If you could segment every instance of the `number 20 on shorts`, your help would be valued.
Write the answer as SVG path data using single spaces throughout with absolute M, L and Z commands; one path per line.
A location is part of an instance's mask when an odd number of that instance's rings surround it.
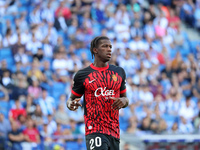
M 90 150 L 92 150 L 96 147 L 94 146 L 99 147 L 102 145 L 102 141 L 100 137 L 96 137 L 95 139 L 90 139 L 89 143 L 90 145 Z

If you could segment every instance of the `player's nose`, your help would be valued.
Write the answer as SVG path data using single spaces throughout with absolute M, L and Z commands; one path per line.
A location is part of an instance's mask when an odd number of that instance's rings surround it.
M 108 46 L 107 52 L 112 52 L 112 49 L 109 47 Z

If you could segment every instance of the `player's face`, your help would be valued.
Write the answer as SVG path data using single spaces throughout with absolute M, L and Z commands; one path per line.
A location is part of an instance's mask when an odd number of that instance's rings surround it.
M 96 50 L 97 51 L 96 55 L 97 55 L 98 58 L 99 56 L 100 60 L 103 60 L 101 61 L 106 62 L 110 60 L 111 56 L 112 48 L 111 41 L 109 40 L 103 39 L 105 40 L 101 40 L 100 39 L 99 44 Z

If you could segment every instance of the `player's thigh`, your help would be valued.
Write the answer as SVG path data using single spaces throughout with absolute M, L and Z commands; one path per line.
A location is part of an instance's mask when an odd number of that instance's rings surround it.
M 116 138 L 112 137 L 111 136 L 110 145 L 110 150 L 119 150 L 120 148 L 119 149 L 120 145 L 120 140 Z
M 109 141 L 105 135 L 97 133 L 98 134 L 94 134 L 86 135 L 86 142 L 87 150 L 108 150 L 109 145 Z

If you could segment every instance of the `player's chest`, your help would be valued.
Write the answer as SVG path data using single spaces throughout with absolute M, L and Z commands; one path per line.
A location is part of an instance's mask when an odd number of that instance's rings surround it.
M 114 95 L 115 92 L 119 90 L 122 82 L 122 78 L 117 73 L 111 72 L 98 72 L 94 74 L 90 74 L 86 79 L 84 83 L 85 89 L 85 90 L 89 92 L 93 92 L 96 97 L 97 95 L 97 97 L 101 95 L 102 96 L 110 96 Z

